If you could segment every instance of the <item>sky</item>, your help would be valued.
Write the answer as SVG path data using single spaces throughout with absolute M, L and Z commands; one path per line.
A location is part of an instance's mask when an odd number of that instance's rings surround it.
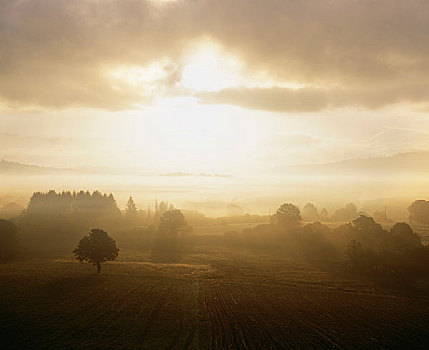
M 259 175 L 282 175 L 281 167 L 293 164 L 327 163 L 344 159 L 387 156 L 402 152 L 429 151 L 429 2 L 425 0 L 192 0 L 188 1 L 124 0 L 5 0 L 0 2 L 0 159 L 43 166 L 115 169 L 131 174 L 167 174 L 173 172 L 234 176 Z

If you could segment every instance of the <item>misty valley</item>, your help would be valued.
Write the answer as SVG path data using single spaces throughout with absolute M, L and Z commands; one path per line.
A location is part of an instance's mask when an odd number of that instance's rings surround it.
M 0 350 L 111 350 L 171 350 L 429 349 L 429 0 L 0 0 Z

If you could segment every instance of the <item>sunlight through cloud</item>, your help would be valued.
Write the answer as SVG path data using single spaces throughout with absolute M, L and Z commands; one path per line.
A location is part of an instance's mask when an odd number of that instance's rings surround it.
M 200 91 L 215 91 L 240 85 L 244 82 L 240 73 L 242 67 L 242 63 L 237 58 L 223 53 L 219 46 L 212 42 L 205 42 L 199 44 L 192 52 L 188 58 L 182 72 L 182 78 L 181 82 L 182 86 L 188 89 Z

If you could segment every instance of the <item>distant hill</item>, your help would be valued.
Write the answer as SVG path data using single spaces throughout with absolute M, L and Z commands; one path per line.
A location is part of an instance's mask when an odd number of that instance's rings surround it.
M 408 152 L 406 153 L 400 153 L 386 157 L 380 157 L 356 159 L 349 159 L 336 162 L 320 164 L 294 165 L 279 167 L 272 169 L 274 172 L 282 171 L 286 174 L 297 175 L 350 175 L 356 174 L 365 175 L 425 174 L 429 174 L 429 152 Z M 72 174 L 127 174 L 150 175 L 141 173 L 135 169 L 131 169 L 95 167 L 90 166 L 75 168 L 66 168 L 44 167 L 36 165 L 32 165 L 9 161 L 0 160 L 0 175 L 5 174 L 15 175 Z M 159 176 L 198 176 L 221 177 L 231 177 L 231 175 L 206 174 L 202 173 L 198 175 L 182 172 L 162 174 Z
M 122 173 L 120 169 L 112 170 L 104 167 L 92 166 L 81 167 L 75 168 L 66 168 L 44 167 L 38 165 L 24 164 L 21 163 L 3 160 L 0 160 L 0 174 L 13 175 L 45 175 L 49 174 L 53 175 L 70 174 L 118 174 Z
M 292 174 L 323 174 L 327 175 L 342 174 L 366 174 L 370 175 L 385 174 L 408 174 L 429 173 L 429 152 L 410 152 L 397 154 L 387 157 L 383 157 L 359 159 L 351 159 L 335 162 L 322 164 L 298 165 L 284 167 L 281 169 Z
M 22 163 L 7 161 L 2 159 L 0 162 L 0 174 L 19 174 L 28 175 L 35 174 L 33 175 L 44 174 L 53 174 L 59 172 L 63 172 L 66 170 L 48 167 L 43 167 L 36 165 L 22 164 Z

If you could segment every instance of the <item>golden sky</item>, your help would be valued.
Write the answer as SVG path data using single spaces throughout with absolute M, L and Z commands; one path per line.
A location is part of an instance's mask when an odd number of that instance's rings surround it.
M 26 163 L 62 167 L 90 166 L 117 167 L 153 174 L 176 171 L 219 174 L 270 173 L 287 164 L 321 163 L 350 158 L 381 156 L 410 151 L 429 150 L 429 2 L 425 0 L 194 0 L 190 1 L 94 0 L 46 0 L 42 1 L 6 0 L 0 2 L 0 158 Z

